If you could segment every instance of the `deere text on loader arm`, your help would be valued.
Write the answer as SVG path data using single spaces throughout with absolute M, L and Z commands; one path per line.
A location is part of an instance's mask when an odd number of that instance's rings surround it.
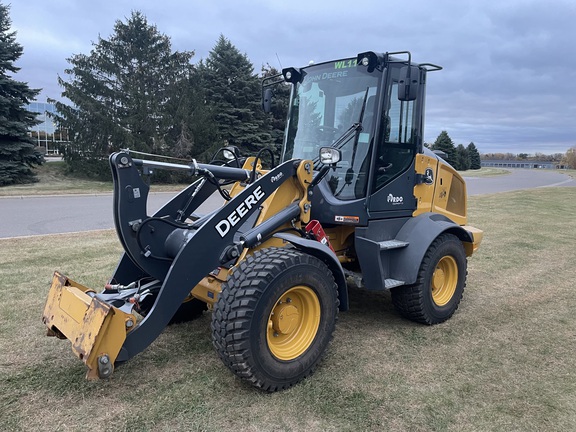
M 208 308 L 212 313 L 212 336 L 214 348 L 226 366 L 240 378 L 268 392 L 288 388 L 312 373 L 327 350 L 339 311 L 348 310 L 348 282 L 375 291 L 390 290 L 394 305 L 406 318 L 429 325 L 445 321 L 455 313 L 464 291 L 468 259 L 480 245 L 483 231 L 467 225 L 466 185 L 460 175 L 446 162 L 423 146 L 423 121 L 427 72 L 442 69 L 437 65 L 412 63 L 410 52 L 385 53 L 365 52 L 356 57 L 288 69 L 263 81 L 263 106 L 268 111 L 277 85 L 292 85 L 281 162 L 264 170 L 260 156 L 241 158 L 235 148 L 223 148 L 224 162 L 209 164 L 175 164 L 133 158 L 130 151 L 115 152 L 109 159 L 114 181 L 114 219 L 118 237 L 125 251 L 105 288 L 99 293 L 55 272 L 43 316 L 49 335 L 70 339 L 73 352 L 88 366 L 87 378 L 109 378 L 117 366 L 147 348 L 170 322 L 194 318 Z M 149 169 L 183 170 L 198 178 L 150 217 L 147 213 L 148 186 L 142 174 Z M 228 200 L 219 208 L 200 217 L 193 212 L 217 190 Z M 229 191 L 221 187 L 224 182 L 234 183 Z

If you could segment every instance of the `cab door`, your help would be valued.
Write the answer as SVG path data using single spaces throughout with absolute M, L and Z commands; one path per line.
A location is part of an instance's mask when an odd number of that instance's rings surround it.
M 422 92 L 419 92 L 418 99 L 411 101 L 402 101 L 398 99 L 399 78 L 401 65 L 391 64 L 387 72 L 388 76 L 388 85 L 375 143 L 370 185 L 370 193 L 368 207 L 371 219 L 407 216 L 411 215 L 416 208 L 416 201 L 414 197 L 415 173 L 414 165 L 417 148 L 421 143 L 421 110 L 419 105 L 422 99 Z

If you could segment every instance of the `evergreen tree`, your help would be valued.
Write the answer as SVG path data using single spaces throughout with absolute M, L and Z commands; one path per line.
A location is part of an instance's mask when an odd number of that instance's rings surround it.
M 461 171 L 465 171 L 470 169 L 470 158 L 467 149 L 460 143 L 456 148 L 456 160 L 454 168 Z
M 453 142 L 446 131 L 442 131 L 439 135 L 434 143 L 431 148 L 433 150 L 440 150 L 446 154 L 446 158 L 445 158 L 447 162 L 454 166 L 456 161 L 456 150 Z
M 472 141 L 467 147 L 467 149 L 470 161 L 470 169 L 474 170 L 482 168 L 481 167 L 481 158 L 479 153 L 474 143 Z
M 8 6 L 0 4 L 0 186 L 21 183 L 28 183 L 36 181 L 35 174 L 31 168 L 36 165 L 42 164 L 44 160 L 43 156 L 36 148 L 33 141 L 28 135 L 28 130 L 38 123 L 35 113 L 28 111 L 26 107 L 38 94 L 40 90 L 30 89 L 27 83 L 14 80 L 10 75 L 21 69 L 13 64 L 22 56 L 23 48 L 16 41 L 16 32 L 10 32 L 11 23 Z
M 213 105 L 219 137 L 219 141 L 215 143 L 214 149 L 226 145 L 235 145 L 246 155 L 254 154 L 263 147 L 268 146 L 272 143 L 272 136 L 266 129 L 263 111 L 261 107 L 261 91 L 259 79 L 253 72 L 253 66 L 245 54 L 241 54 L 237 48 L 227 39 L 221 35 L 205 62 L 200 63 L 200 68 L 203 74 L 203 84 L 206 90 L 209 104 Z
M 171 154 L 176 157 L 189 159 L 194 158 L 206 162 L 209 155 L 207 151 L 217 140 L 217 131 L 214 119 L 214 107 L 207 103 L 207 97 L 198 72 L 195 68 L 187 80 L 183 80 L 174 86 L 167 107 L 168 116 L 172 119 L 173 125 L 168 131 L 167 141 L 174 143 Z
M 71 105 L 56 101 L 58 113 L 57 120 L 60 126 L 69 128 L 72 144 L 65 149 L 64 156 L 73 171 L 80 170 L 90 176 L 91 167 L 96 165 L 95 176 L 108 172 L 104 156 L 123 147 L 146 152 L 171 154 L 174 150 L 179 137 L 183 139 L 177 153 L 187 153 L 191 147 L 189 143 L 184 143 L 190 125 L 175 120 L 174 96 L 179 93 L 175 90 L 184 82 L 188 82 L 192 69 L 190 62 L 193 52 L 172 52 L 170 38 L 159 32 L 156 26 L 148 24 L 146 17 L 139 12 L 133 12 L 127 22 L 116 21 L 113 35 L 108 39 L 99 38 L 89 55 L 77 54 L 67 60 L 72 66 L 64 72 L 70 76 L 69 82 L 59 77 L 59 83 L 64 89 L 62 95 L 72 101 Z

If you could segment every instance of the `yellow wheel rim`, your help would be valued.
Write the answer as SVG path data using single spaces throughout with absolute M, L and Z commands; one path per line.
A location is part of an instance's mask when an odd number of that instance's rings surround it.
M 283 293 L 272 309 L 269 317 L 267 329 L 267 343 L 271 352 L 277 359 L 286 361 L 295 359 L 304 353 L 311 345 L 317 333 L 320 321 L 321 310 L 320 303 L 316 294 L 312 289 L 304 286 L 296 286 Z
M 458 267 L 455 259 L 451 256 L 444 256 L 438 263 L 432 276 L 432 299 L 437 306 L 444 306 L 451 300 L 456 290 L 458 282 Z

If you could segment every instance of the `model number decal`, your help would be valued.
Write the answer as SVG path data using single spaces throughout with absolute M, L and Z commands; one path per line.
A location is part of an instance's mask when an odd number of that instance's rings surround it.
M 229 232 L 231 228 L 238 224 L 248 212 L 252 208 L 257 205 L 260 200 L 266 195 L 262 190 L 261 186 L 258 186 L 251 194 L 246 197 L 242 203 L 224 219 L 220 220 L 216 225 L 215 228 L 222 238 Z
M 357 59 L 348 59 L 350 60 L 345 60 L 337 61 L 333 64 L 335 69 L 340 69 L 356 67 L 357 63 Z

